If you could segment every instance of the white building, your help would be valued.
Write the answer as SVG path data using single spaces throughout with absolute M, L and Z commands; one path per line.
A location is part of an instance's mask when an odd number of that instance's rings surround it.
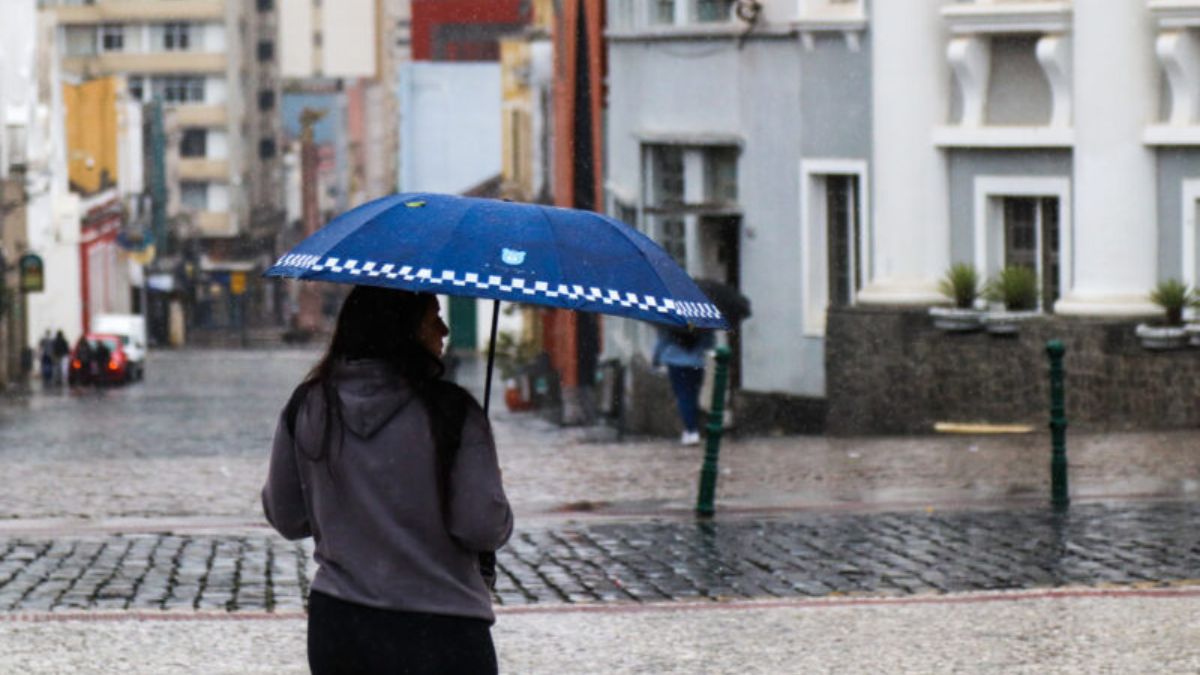
M 3 53 L 3 63 L 0 67 L 0 98 L 5 122 L 3 171 L 15 164 L 24 165 L 26 178 L 26 222 L 28 251 L 43 258 L 45 286 L 42 292 L 28 294 L 27 342 L 32 345 L 47 330 L 62 330 L 69 336 L 78 336 L 83 329 L 80 254 L 80 230 L 81 208 L 78 196 L 69 191 L 61 75 L 54 57 L 56 28 L 53 17 L 39 13 L 33 0 L 16 3 L 6 9 L 5 20 L 0 23 L 0 49 Z
M 1198 0 L 1124 0 L 1113 2 L 998 0 L 875 0 L 764 0 L 759 3 L 709 0 L 609 1 L 609 211 L 635 224 L 674 253 L 692 274 L 735 282 L 754 303 L 754 314 L 741 331 L 741 385 L 745 390 L 817 398 L 826 394 L 824 319 L 830 305 L 921 305 L 942 302 L 936 284 L 952 263 L 971 262 L 987 277 L 1011 263 L 1035 268 L 1041 282 L 1041 311 L 1063 315 L 1126 316 L 1157 313 L 1146 297 L 1156 281 L 1174 276 L 1194 285 L 1200 280 L 1200 244 L 1195 232 L 1200 183 L 1200 8 Z M 651 331 L 630 322 L 608 321 L 605 346 L 616 355 L 648 354 Z

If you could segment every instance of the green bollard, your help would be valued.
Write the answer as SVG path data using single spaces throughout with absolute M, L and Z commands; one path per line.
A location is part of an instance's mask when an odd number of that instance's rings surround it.
M 1049 424 L 1052 436 L 1052 453 L 1051 468 L 1052 490 L 1052 506 L 1059 510 L 1065 509 L 1069 506 L 1068 483 L 1068 466 L 1066 452 L 1066 426 L 1064 384 L 1065 374 L 1063 364 L 1065 347 L 1061 340 L 1051 340 L 1047 342 L 1046 350 L 1050 360 L 1050 388 L 1051 418 Z
M 717 348 L 712 402 L 710 406 L 705 455 L 701 471 L 696 513 L 702 517 L 711 517 L 715 511 L 714 503 L 718 469 L 719 448 L 723 432 L 725 397 L 728 375 L 728 363 L 732 354 L 727 347 Z

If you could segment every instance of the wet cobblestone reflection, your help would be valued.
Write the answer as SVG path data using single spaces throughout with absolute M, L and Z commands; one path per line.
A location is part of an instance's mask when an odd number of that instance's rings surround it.
M 1200 535 L 1192 525 L 1200 515 L 1200 504 L 1161 503 L 1119 506 L 1087 505 L 1060 515 L 1046 510 L 793 516 L 783 519 L 706 522 L 668 521 L 585 524 L 520 530 L 499 555 L 498 604 L 643 602 L 710 599 L 814 597 L 853 594 L 894 595 L 1075 586 L 1200 583 Z M 103 609 L 298 610 L 303 607 L 311 569 L 311 545 L 264 535 L 119 535 L 70 539 L 0 538 L 0 611 Z

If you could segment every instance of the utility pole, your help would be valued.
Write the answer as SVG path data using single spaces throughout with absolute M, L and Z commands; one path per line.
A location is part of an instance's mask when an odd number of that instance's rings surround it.
M 319 160 L 314 135 L 314 125 L 326 115 L 326 111 L 305 108 L 299 117 L 302 127 L 300 152 L 301 161 L 302 220 L 305 238 L 316 232 L 320 225 L 318 185 L 318 164 Z M 299 286 L 297 329 L 310 333 L 319 330 L 321 321 L 321 300 L 318 290 L 313 283 L 298 282 Z

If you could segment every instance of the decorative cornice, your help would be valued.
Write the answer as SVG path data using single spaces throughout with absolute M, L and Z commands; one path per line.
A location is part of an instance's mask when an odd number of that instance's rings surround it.
M 955 3 L 943 7 L 941 11 L 944 20 L 952 33 L 960 34 L 981 33 L 1062 33 L 1070 30 L 1072 10 L 1071 3 L 1065 0 L 1009 3 Z
M 1066 127 L 1032 126 L 998 126 L 973 128 L 953 126 L 944 126 L 933 129 L 933 144 L 939 148 L 1071 148 L 1074 144 L 1074 128 Z
M 1164 29 L 1179 28 L 1200 27 L 1200 0 L 1150 0 L 1149 7 L 1151 14 L 1159 27 Z
M 1170 147 L 1177 147 L 1200 146 L 1200 125 L 1183 126 L 1161 125 L 1154 125 L 1146 128 L 1143 137 L 1143 141 L 1147 146 Z

